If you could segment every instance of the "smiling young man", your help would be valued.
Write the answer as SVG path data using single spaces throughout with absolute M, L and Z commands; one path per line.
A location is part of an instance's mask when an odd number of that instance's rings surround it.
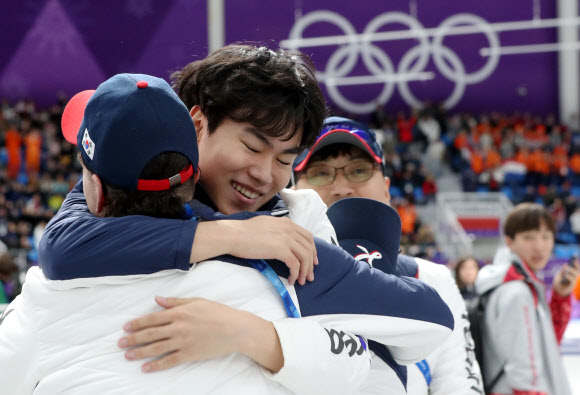
M 541 204 L 523 203 L 514 208 L 504 222 L 504 234 L 510 253 L 501 255 L 502 261 L 483 267 L 476 280 L 477 293 L 491 292 L 486 306 L 485 319 L 485 329 L 483 333 L 484 369 L 488 391 L 493 394 L 516 394 L 563 395 L 572 394 L 561 359 L 559 345 L 570 317 L 571 307 L 570 295 L 579 272 L 578 262 L 574 267 L 564 266 L 554 278 L 551 301 L 547 303 L 544 283 L 536 277 L 536 273 L 547 265 L 554 247 L 555 225 L 550 213 Z
M 330 242 L 334 232 L 326 216 L 326 207 L 314 192 L 280 191 L 289 181 L 296 153 L 313 142 L 320 128 L 326 109 L 309 60 L 303 55 L 248 46 L 232 45 L 217 51 L 205 59 L 191 63 L 175 75 L 176 85 L 195 125 L 200 153 L 201 178 L 196 186 L 195 201 L 188 203 L 192 214 L 200 222 L 195 226 L 183 226 L 184 221 L 176 221 L 173 226 L 145 217 L 127 218 L 131 225 L 112 219 L 108 221 L 72 212 L 68 203 L 47 228 L 40 247 L 43 269 L 51 279 L 65 280 L 73 278 L 154 273 L 170 269 L 189 270 L 190 263 L 226 252 L 244 258 L 276 258 L 288 264 L 284 251 L 304 261 L 316 251 L 320 258 L 316 283 L 292 286 L 283 279 L 281 295 L 286 304 L 291 297 L 305 320 L 290 320 L 276 328 L 282 346 L 284 366 L 272 379 L 299 393 L 354 391 L 368 369 L 363 339 L 342 332 L 349 331 L 376 339 L 391 347 L 393 357 L 403 363 L 410 363 L 426 353 L 451 331 L 453 318 L 435 291 L 417 282 L 373 275 L 338 248 L 322 240 L 312 239 L 312 233 Z M 200 308 L 200 301 L 169 298 L 156 300 L 165 310 L 132 320 L 124 327 L 128 334 L 119 341 L 119 347 L 128 348 L 126 358 L 130 360 L 149 359 L 142 369 L 150 372 L 189 362 L 212 358 L 211 347 L 205 352 L 208 344 L 221 345 L 224 339 L 211 328 L 230 329 L 233 318 L 219 313 L 219 308 Z M 410 294 L 409 305 L 403 310 L 385 292 Z M 380 301 L 367 306 L 363 293 L 352 296 L 352 288 L 362 281 L 369 299 Z M 272 262 L 275 273 L 272 280 L 288 276 L 288 270 L 278 262 Z M 347 264 L 342 273 L 335 272 L 338 257 L 332 254 L 342 254 Z M 260 341 L 259 334 L 249 332 L 246 342 Z M 231 227 L 241 232 L 241 236 L 232 239 Z M 79 205 L 85 204 L 77 193 L 74 197 Z M 165 242 L 172 233 L 176 243 Z M 392 282 L 398 284 L 389 290 L 385 285 Z M 236 338 L 234 329 L 225 339 Z M 75 222 L 62 220 L 72 215 Z M 235 277 L 243 288 L 244 279 Z M 283 241 L 279 247 L 271 239 Z
M 373 256 L 360 248 L 348 248 L 342 244 L 344 229 L 351 229 L 348 237 L 380 241 L 375 243 L 381 250 L 394 241 L 400 239 L 400 218 L 390 207 L 389 180 L 383 173 L 384 163 L 383 151 L 373 132 L 364 125 L 343 117 L 330 117 L 325 120 L 324 125 L 314 146 L 300 155 L 294 165 L 296 188 L 300 190 L 314 189 L 329 207 L 329 215 L 335 227 L 340 245 L 357 258 L 386 273 L 414 277 L 434 287 L 452 310 L 456 324 L 453 335 L 422 362 L 408 367 L 407 393 L 415 395 L 452 395 L 480 394 L 482 390 L 480 369 L 473 353 L 473 346 L 463 300 L 449 270 L 444 266 L 423 260 L 400 255 L 390 264 L 383 253 Z M 400 383 L 389 374 L 388 359 L 384 358 L 381 349 L 371 346 L 373 361 L 370 374 L 361 392 L 371 394 L 394 390 Z M 348 198 L 366 198 L 347 203 L 341 201 Z
M 300 149 L 302 130 L 286 140 L 268 138 L 251 124 L 246 122 L 240 123 L 228 118 L 223 120 L 214 130 L 210 132 L 207 119 L 199 106 L 195 106 L 191 112 L 196 127 L 201 155 L 200 161 L 205 164 L 201 184 L 214 204 L 223 214 L 231 214 L 243 211 L 256 211 L 268 202 L 287 185 L 288 171 Z M 258 165 L 255 164 L 257 157 L 259 161 Z
M 200 183 L 212 205 L 225 215 L 242 211 L 256 211 L 274 203 L 273 199 L 288 183 L 293 162 L 297 154 L 313 143 L 326 113 L 325 101 L 315 78 L 310 60 L 304 55 L 280 50 L 273 51 L 265 47 L 239 46 L 232 45 L 214 53 L 204 60 L 191 63 L 172 75 L 174 85 L 192 115 L 198 136 L 203 171 Z

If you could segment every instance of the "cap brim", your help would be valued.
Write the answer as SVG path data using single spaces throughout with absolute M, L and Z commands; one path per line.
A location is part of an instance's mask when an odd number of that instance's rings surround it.
M 89 100 L 96 90 L 87 90 L 78 93 L 70 99 L 65 108 L 62 115 L 61 124 L 63 135 L 68 142 L 76 146 L 77 144 L 77 136 L 83 119 L 86 106 Z
M 340 129 L 336 129 L 328 132 L 317 141 L 311 149 L 304 160 L 294 167 L 294 171 L 302 171 L 306 166 L 312 156 L 323 148 L 330 145 L 342 143 L 352 145 L 360 149 L 369 154 L 374 161 L 378 163 L 382 163 L 382 159 L 375 154 L 366 142 L 356 135 L 347 130 Z
M 363 198 L 346 198 L 335 203 L 328 209 L 327 214 L 336 232 L 339 244 L 343 240 L 367 240 L 376 245 L 381 247 L 391 265 L 395 265 L 399 251 L 401 232 L 401 221 L 397 212 L 392 208 L 386 204 L 375 200 Z

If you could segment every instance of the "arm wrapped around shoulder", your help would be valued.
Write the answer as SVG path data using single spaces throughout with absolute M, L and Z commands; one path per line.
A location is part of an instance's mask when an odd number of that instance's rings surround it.
M 356 260 L 342 249 L 320 240 L 316 240 L 319 262 L 315 269 L 316 281 L 295 287 L 303 317 L 317 320 L 327 327 L 354 333 L 387 346 L 397 363 L 408 365 L 420 361 L 428 355 L 452 333 L 454 326 L 453 316 L 449 308 L 433 288 L 414 278 L 400 278 L 372 268 L 367 264 Z

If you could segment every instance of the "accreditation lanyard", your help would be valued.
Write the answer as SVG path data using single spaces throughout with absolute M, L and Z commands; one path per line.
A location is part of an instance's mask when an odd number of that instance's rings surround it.
M 300 314 L 287 290 L 276 273 L 268 264 L 265 260 L 250 259 L 246 259 L 246 261 L 263 274 L 274 286 L 280 296 L 289 317 L 294 318 L 300 318 Z M 196 216 L 192 208 L 188 204 L 184 204 L 184 218 L 195 221 L 199 221 L 200 218 Z
M 281 298 L 283 302 L 285 308 L 289 317 L 294 318 L 300 318 L 300 314 L 287 290 L 274 270 L 270 266 L 267 262 L 263 260 L 251 259 L 246 259 L 252 266 L 263 274 L 274 286 Z
M 432 380 L 431 374 L 430 372 L 430 368 L 426 360 L 422 360 L 422 361 L 416 363 L 416 365 L 422 373 L 427 383 L 427 386 L 429 386 Z

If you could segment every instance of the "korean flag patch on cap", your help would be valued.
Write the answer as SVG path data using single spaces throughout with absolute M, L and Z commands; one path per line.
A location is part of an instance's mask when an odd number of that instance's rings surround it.
M 95 148 L 95 145 L 89 135 L 88 129 L 86 128 L 83 135 L 82 145 L 85 152 L 90 159 L 93 160 Z

